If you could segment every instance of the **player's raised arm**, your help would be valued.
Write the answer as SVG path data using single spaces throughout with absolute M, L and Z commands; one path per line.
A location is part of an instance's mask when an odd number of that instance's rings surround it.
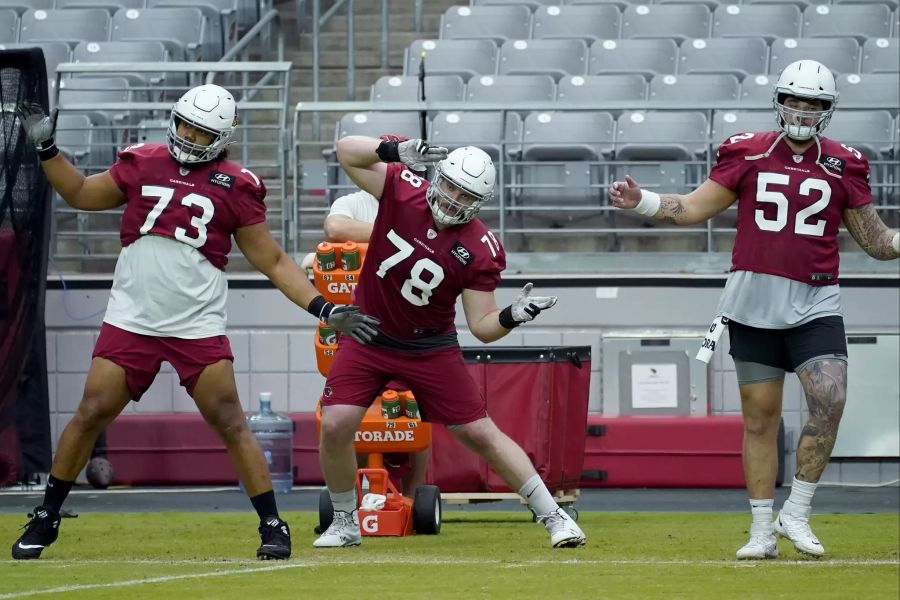
M 850 234 L 867 254 L 878 260 L 892 260 L 900 257 L 900 232 L 887 227 L 878 215 L 873 204 L 869 203 L 857 208 L 848 208 L 844 210 L 843 220 Z
M 447 157 L 448 152 L 446 148 L 428 145 L 424 140 L 416 139 L 402 141 L 392 140 L 384 140 L 362 136 L 347 136 L 338 141 L 336 148 L 338 161 L 354 182 L 365 191 L 380 199 L 383 191 L 386 168 L 385 163 L 402 162 L 414 170 L 422 170 L 428 165 L 438 162 Z
M 647 190 L 642 190 L 634 179 L 627 175 L 624 181 L 615 181 L 607 193 L 612 204 L 618 208 L 629 209 L 645 216 L 676 225 L 693 225 L 704 222 L 728 208 L 737 199 L 737 193 L 710 179 L 706 181 L 687 195 L 673 194 L 660 194 Z
M 100 211 L 123 205 L 126 198 L 108 171 L 86 177 L 60 153 L 55 143 L 56 115 L 47 116 L 40 105 L 20 103 L 15 109 L 28 139 L 36 148 L 43 169 L 50 183 L 69 205 L 77 209 L 88 211 Z

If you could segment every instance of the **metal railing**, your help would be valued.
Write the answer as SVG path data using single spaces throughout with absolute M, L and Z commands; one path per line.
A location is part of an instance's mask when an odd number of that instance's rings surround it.
M 234 158 L 265 181 L 267 186 L 270 224 L 277 238 L 288 241 L 295 226 L 290 220 L 295 211 L 288 188 L 286 167 L 290 149 L 288 114 L 291 64 L 286 62 L 169 62 L 163 63 L 64 63 L 57 67 L 56 103 L 60 116 L 56 142 L 79 168 L 89 174 L 108 169 L 115 159 L 115 151 L 133 143 L 164 141 L 173 101 L 194 84 L 230 77 L 231 83 L 224 82 L 237 101 L 240 123 L 235 133 Z M 89 272 L 110 272 L 120 249 L 119 232 L 121 209 L 92 213 L 74 210 L 59 198 L 54 211 L 54 245 L 50 252 L 63 269 Z M 113 102 L 79 102 L 66 100 L 65 78 L 77 75 L 123 76 L 132 79 L 127 89 L 132 100 Z M 161 78 L 161 83 L 140 85 L 140 79 L 146 73 Z M 78 78 L 82 82 L 89 82 L 91 78 Z
M 494 201 L 481 209 L 480 217 L 494 229 L 507 249 L 514 252 L 539 250 L 563 252 L 598 251 L 660 251 L 683 250 L 705 253 L 728 251 L 735 233 L 736 205 L 699 227 L 676 227 L 637 217 L 608 205 L 605 195 L 609 184 L 630 169 L 675 169 L 671 184 L 650 183 L 647 187 L 669 192 L 688 192 L 704 181 L 715 160 L 715 149 L 724 136 L 707 131 L 702 139 L 680 141 L 703 144 L 704 151 L 687 160 L 641 161 L 616 159 L 615 152 L 580 161 L 527 161 L 522 159 L 523 139 L 495 139 L 498 188 Z M 516 112 L 580 110 L 553 102 L 508 103 L 503 105 L 468 102 L 336 102 L 298 103 L 294 109 L 292 171 L 296 231 L 293 235 L 304 247 L 321 237 L 321 225 L 333 198 L 357 188 L 341 171 L 333 156 L 334 139 L 310 140 L 300 138 L 301 127 L 317 113 L 414 112 L 425 110 L 431 115 L 440 111 L 501 112 L 505 123 L 507 112 Z M 900 163 L 897 156 L 900 134 L 895 134 L 893 155 L 871 161 L 873 195 L 880 213 L 894 227 L 900 204 Z M 705 113 L 711 129 L 714 111 L 739 109 L 734 103 L 705 103 L 699 109 L 696 102 L 680 104 L 670 103 L 664 108 L 647 101 L 598 104 L 591 109 L 615 113 L 640 110 L 673 110 Z M 534 176 L 539 169 L 558 169 L 563 175 L 554 183 L 538 183 L 547 179 Z M 610 146 L 613 139 L 580 141 Z M 871 108 L 884 108 L 874 100 Z M 407 132 L 412 138 L 419 135 L 418 131 Z

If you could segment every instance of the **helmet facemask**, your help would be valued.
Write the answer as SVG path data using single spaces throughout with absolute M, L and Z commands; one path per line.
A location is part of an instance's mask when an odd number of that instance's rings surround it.
M 793 96 L 802 100 L 820 100 L 825 108 L 819 111 L 811 110 L 799 110 L 785 106 L 784 102 L 790 94 L 783 93 L 776 95 L 774 103 L 779 125 L 789 138 L 800 141 L 808 140 L 818 134 L 822 133 L 829 123 L 834 112 L 834 104 L 825 100 Z
M 208 162 L 216 158 L 225 148 L 221 133 L 206 128 L 179 115 L 173 110 L 171 116 L 167 136 L 170 153 L 176 161 L 182 164 L 192 164 Z M 179 135 L 177 130 L 181 121 L 212 136 L 212 140 L 209 145 L 199 144 Z
M 435 165 L 434 173 L 426 193 L 426 199 L 429 204 L 436 224 L 450 226 L 466 223 L 475 218 L 482 205 L 493 197 L 496 172 L 490 157 L 481 149 L 473 147 L 462 147 L 451 152 L 448 157 Z

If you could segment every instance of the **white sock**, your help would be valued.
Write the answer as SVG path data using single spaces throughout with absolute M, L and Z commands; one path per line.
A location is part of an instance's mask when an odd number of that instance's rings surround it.
M 351 513 L 357 509 L 357 500 L 356 489 L 355 487 L 347 491 L 337 493 L 329 490 L 329 494 L 335 511 L 341 511 Z
M 525 482 L 518 491 L 518 494 L 523 497 L 538 516 L 546 515 L 558 509 L 558 505 L 554 500 L 547 487 L 537 474 L 535 474 Z
M 751 530 L 763 530 L 770 531 L 774 529 L 773 514 L 773 509 L 774 499 L 750 499 L 749 502 L 751 508 L 752 520 Z
M 805 513 L 809 508 L 818 483 L 814 483 L 801 481 L 794 477 L 792 482 L 791 493 L 782 510 L 789 512 Z M 795 507 L 800 510 L 791 510 Z

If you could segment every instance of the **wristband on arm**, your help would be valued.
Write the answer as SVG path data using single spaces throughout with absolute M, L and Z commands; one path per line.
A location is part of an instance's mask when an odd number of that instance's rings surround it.
M 513 329 L 521 325 L 522 323 L 515 320 L 512 315 L 512 305 L 510 305 L 505 308 L 499 313 L 498 318 L 500 325 L 506 329 Z
M 310 314 L 321 321 L 326 321 L 334 308 L 334 304 L 327 301 L 321 294 L 312 300 L 309 304 L 307 310 Z
M 382 141 L 376 149 L 376 153 L 381 161 L 387 163 L 393 163 L 401 161 L 398 148 L 400 142 L 396 141 Z
M 661 205 L 661 200 L 660 195 L 654 192 L 645 190 L 641 190 L 641 200 L 632 210 L 642 215 L 652 217 L 657 213 Z
M 41 143 L 41 146 L 36 148 L 39 160 L 43 162 L 54 158 L 59 152 L 59 150 L 55 144 L 55 140 L 51 137 Z

